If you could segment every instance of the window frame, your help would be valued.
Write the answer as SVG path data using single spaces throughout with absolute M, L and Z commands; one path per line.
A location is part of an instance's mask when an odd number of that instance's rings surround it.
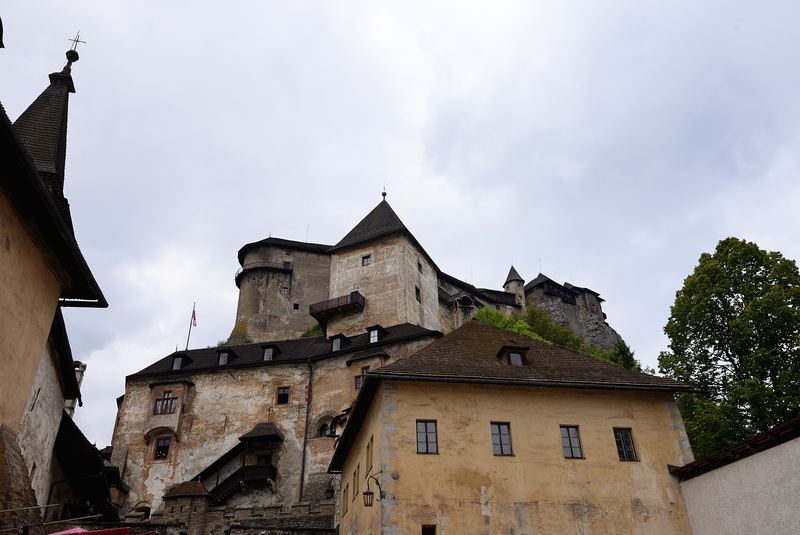
M 415 428 L 417 447 L 417 454 L 438 454 L 438 439 L 437 420 L 416 420 L 416 424 Z M 424 425 L 422 431 L 420 431 L 420 424 Z M 421 436 L 425 439 L 421 442 L 420 440 Z M 434 438 L 431 443 L 430 437 Z M 430 425 L 432 425 L 432 432 L 431 430 Z M 431 451 L 431 444 L 433 448 Z
M 360 390 L 363 385 L 363 383 L 366 373 L 370 370 L 370 366 L 361 367 L 360 374 L 354 376 L 354 390 Z
M 613 428 L 615 443 L 619 457 L 619 460 L 625 462 L 634 462 L 639 461 L 632 435 L 632 428 Z M 629 449 L 626 447 L 624 434 L 627 434 Z
M 490 422 L 492 441 L 493 455 L 498 456 L 514 456 L 509 422 Z M 503 444 L 503 436 L 507 437 L 507 444 Z
M 291 397 L 292 389 L 290 385 L 280 386 L 276 387 L 276 391 L 275 404 L 283 406 L 284 405 L 289 405 L 291 402 Z M 286 389 L 286 402 L 280 402 L 281 396 L 281 391 Z
M 565 459 L 584 459 L 585 455 L 580 438 L 579 426 L 575 425 L 560 425 L 560 433 L 562 445 L 562 450 Z M 579 455 L 575 455 L 576 443 Z M 574 430 L 575 437 L 571 436 L 571 430 Z M 568 435 L 564 436 L 564 431 L 566 430 L 567 434 Z M 566 438 L 567 440 L 567 444 L 563 443 Z
M 162 397 L 155 400 L 153 411 L 152 415 L 159 415 L 174 414 L 177 409 L 178 397 L 172 395 L 172 390 L 166 390 L 162 392 Z
M 156 438 L 154 442 L 153 460 L 158 461 L 163 461 L 168 460 L 171 447 L 171 436 L 161 436 Z M 166 442 L 166 444 L 162 444 L 162 442 Z M 159 452 L 163 452 L 160 455 Z
M 172 371 L 181 369 L 183 360 L 183 356 L 175 356 L 177 357 L 173 357 L 173 361 L 171 369 Z
M 366 255 L 362 256 L 362 267 L 364 267 L 368 266 L 372 264 L 371 254 Z
M 227 365 L 229 361 L 229 352 L 225 351 L 226 352 L 220 352 L 218 355 L 218 365 L 220 366 Z
M 263 356 L 262 354 L 263 361 L 269 361 L 273 360 L 274 356 L 274 348 L 272 347 L 267 347 L 263 348 Z
M 377 343 L 379 340 L 379 329 L 375 328 L 376 329 L 371 329 L 369 332 L 369 343 Z

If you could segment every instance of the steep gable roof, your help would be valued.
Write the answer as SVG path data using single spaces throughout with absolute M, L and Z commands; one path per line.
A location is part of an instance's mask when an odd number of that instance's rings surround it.
M 398 232 L 411 234 L 393 210 L 385 199 L 384 199 L 365 217 L 341 240 L 331 248 L 331 252 L 348 247 L 357 245 Z

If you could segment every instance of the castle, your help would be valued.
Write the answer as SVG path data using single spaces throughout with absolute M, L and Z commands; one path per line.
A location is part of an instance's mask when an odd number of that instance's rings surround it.
M 552 319 L 597 346 L 611 350 L 620 337 L 607 323 L 601 304 L 603 300 L 597 292 L 567 283 L 562 285 L 541 274 L 527 284 L 512 265 L 501 290 L 477 288 L 441 271 L 384 199 L 338 243 L 332 245 L 298 242 L 272 237 L 243 246 L 238 253 L 240 268 L 234 278 L 240 294 L 232 340 L 239 342 L 250 340 L 257 342 L 298 337 L 316 322 L 329 334 L 348 334 L 360 331 L 364 325 L 380 324 L 387 325 L 402 321 L 445 332 L 470 320 L 477 308 L 486 306 L 510 314 L 524 314 L 526 307 L 531 305 L 548 310 Z
M 113 498 L 125 520 L 169 531 L 174 526 L 192 535 L 224 531 L 274 533 L 287 529 L 334 533 L 343 505 L 341 492 L 345 481 L 329 472 L 332 457 L 364 385 L 386 366 L 413 360 L 445 334 L 465 332 L 477 307 L 488 307 L 508 313 L 523 313 L 528 306 L 541 306 L 598 345 L 611 346 L 618 336 L 605 322 L 599 295 L 590 289 L 558 284 L 541 274 L 527 284 L 512 266 L 502 290 L 479 289 L 442 272 L 384 199 L 340 241 L 332 246 L 270 238 L 243 246 L 239 253 L 240 269 L 235 279 L 240 291 L 236 324 L 228 344 L 217 347 L 178 351 L 127 377 L 112 440 L 111 464 L 120 468 L 124 485 Z M 605 390 L 655 390 L 666 423 L 681 419 L 668 405 L 672 392 L 686 389 L 689 385 L 643 375 L 564 350 L 569 354 L 562 374 L 546 384 L 566 388 L 578 381 Z M 682 457 L 668 460 L 681 464 L 692 456 L 681 428 L 656 428 L 641 435 L 646 443 L 663 439 L 675 444 Z M 652 403 L 652 396 L 632 398 L 613 394 L 607 403 Z M 510 333 L 493 328 L 481 333 L 491 338 L 490 352 Z M 530 361 L 550 358 L 545 344 L 529 353 Z M 322 335 L 299 336 L 318 322 Z M 359 486 L 361 475 L 353 477 L 349 489 Z M 497 381 L 477 376 L 470 382 Z M 513 337 L 514 347 L 522 347 L 519 337 Z

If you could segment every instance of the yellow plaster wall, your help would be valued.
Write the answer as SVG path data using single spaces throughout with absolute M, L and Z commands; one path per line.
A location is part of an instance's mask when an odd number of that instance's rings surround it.
M 61 284 L 49 267 L 36 243 L 25 229 L 4 194 L 0 190 L 0 369 L 13 372 L 0 375 L 0 421 L 17 430 L 42 357 L 61 291 Z
M 667 471 L 667 464 L 681 465 L 692 460 L 682 421 L 670 394 L 569 389 L 398 382 L 384 384 L 343 469 L 343 486 L 364 456 L 366 440 L 374 434 L 383 473 L 380 478 L 388 497 L 371 509 L 365 508 L 358 497 L 342 519 L 341 533 L 379 533 L 377 522 L 382 518 L 382 528 L 400 533 L 419 533 L 422 524 L 435 524 L 439 533 L 691 533 L 680 488 Z M 438 455 L 416 454 L 416 419 L 437 420 Z M 585 459 L 564 459 L 561 445 L 559 425 L 578 425 Z M 493 456 L 490 422 L 509 422 L 514 456 Z M 631 428 L 639 462 L 619 461 L 612 428 Z

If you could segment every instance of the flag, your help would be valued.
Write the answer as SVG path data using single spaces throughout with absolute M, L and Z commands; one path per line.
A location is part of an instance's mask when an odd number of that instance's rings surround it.
M 196 319 L 196 314 L 195 309 L 193 306 L 192 320 L 192 324 L 195 328 L 197 326 Z

